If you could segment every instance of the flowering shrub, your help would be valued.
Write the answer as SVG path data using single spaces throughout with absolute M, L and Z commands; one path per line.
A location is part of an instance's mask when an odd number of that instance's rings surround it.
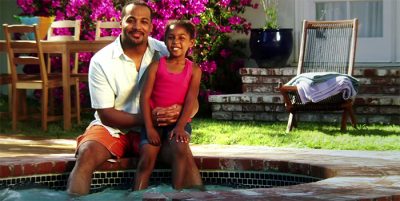
M 17 0 L 17 5 L 22 9 L 23 13 L 22 12 L 23 15 L 40 16 L 54 16 L 56 10 L 61 9 L 61 5 L 59 0 L 54 1 L 50 0 Z
M 164 35 L 165 27 L 169 20 L 174 19 L 183 19 L 190 20 L 197 26 L 197 36 L 192 56 L 193 60 L 198 63 L 203 72 L 201 94 L 205 101 L 209 94 L 218 93 L 240 92 L 240 80 L 237 74 L 238 68 L 242 67 L 243 62 L 239 59 L 244 57 L 240 50 L 242 48 L 241 44 L 232 42 L 228 34 L 234 32 L 249 34 L 252 25 L 239 15 L 244 12 L 246 8 L 250 7 L 257 8 L 259 4 L 252 4 L 252 0 L 147 0 L 149 6 L 153 9 L 155 14 L 153 20 L 154 29 L 152 35 L 155 38 L 162 40 Z M 95 33 L 95 23 L 97 20 L 108 21 L 119 21 L 124 0 L 17 0 L 17 4 L 22 8 L 24 14 L 31 15 L 56 15 L 55 20 L 68 19 L 82 19 L 82 24 L 81 39 L 88 40 L 93 40 Z M 92 54 L 85 53 L 79 55 L 80 67 L 80 72 L 87 72 L 88 68 L 88 63 Z M 109 34 L 118 35 L 121 30 L 116 30 Z

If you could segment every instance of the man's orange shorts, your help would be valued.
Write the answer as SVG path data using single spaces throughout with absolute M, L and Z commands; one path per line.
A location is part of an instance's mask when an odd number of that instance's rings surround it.
M 120 134 L 118 138 L 114 137 L 110 135 L 107 129 L 102 126 L 98 125 L 94 125 L 87 129 L 84 134 L 80 135 L 77 139 L 77 146 L 76 151 L 79 150 L 79 146 L 85 142 L 90 141 L 95 141 L 101 144 L 109 150 L 111 154 L 118 158 L 129 156 L 138 156 L 139 152 L 140 134 L 136 132 L 130 132 L 126 134 Z

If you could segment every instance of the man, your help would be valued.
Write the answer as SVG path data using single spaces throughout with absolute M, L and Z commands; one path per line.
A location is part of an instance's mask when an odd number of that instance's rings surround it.
M 145 72 L 148 66 L 153 60 L 157 60 L 168 53 L 165 44 L 148 36 L 152 30 L 152 9 L 142 1 L 135 1 L 126 4 L 122 11 L 121 23 L 122 31 L 120 36 L 113 42 L 94 55 L 90 62 L 89 75 L 89 84 L 92 106 L 96 110 L 95 119 L 88 127 L 84 134 L 77 138 L 77 158 L 75 166 L 70 174 L 67 189 L 69 194 L 83 195 L 89 193 L 92 174 L 98 166 L 112 158 L 119 158 L 133 152 L 133 140 L 136 134 L 129 133 L 125 134 L 120 130 L 140 127 L 143 123 L 139 110 L 140 87 L 143 82 Z M 178 117 L 182 107 L 177 105 L 166 108 L 156 108 L 153 112 L 153 119 L 157 121 L 159 125 L 167 125 L 175 122 Z M 200 175 L 190 173 L 198 167 L 193 163 L 188 163 L 186 182 L 187 186 L 195 186 L 201 184 Z M 165 158 L 170 157 L 166 154 Z

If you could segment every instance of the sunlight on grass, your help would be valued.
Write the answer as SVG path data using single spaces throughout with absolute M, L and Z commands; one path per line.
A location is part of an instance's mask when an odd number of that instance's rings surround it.
M 191 141 L 194 144 L 210 144 L 233 145 L 248 145 L 278 147 L 306 148 L 323 149 L 352 150 L 400 150 L 400 125 L 358 125 L 358 130 L 349 126 L 348 131 L 344 133 L 340 132 L 340 124 L 312 123 L 307 123 L 301 122 L 298 127 L 289 133 L 285 133 L 286 126 L 286 122 L 264 122 L 242 121 L 224 121 L 202 118 L 194 118 L 192 124 L 193 131 Z M 82 115 L 82 125 L 76 125 L 74 120 L 73 128 L 69 131 L 63 131 L 62 120 L 54 123 L 49 123 L 49 129 L 46 133 L 40 130 L 40 121 L 22 121 L 18 123 L 18 132 L 11 131 L 11 121 L 6 118 L 0 120 L 0 134 L 5 135 L 23 136 L 53 138 L 75 138 L 84 132 L 85 128 L 89 124 L 93 117 L 93 113 L 87 113 Z
M 247 122 L 221 121 L 206 119 L 195 119 L 193 122 L 193 132 L 191 142 L 195 144 L 218 144 L 229 145 L 233 144 L 246 145 L 257 145 L 279 147 L 313 148 L 318 149 L 365 150 L 400 150 L 400 125 L 360 125 L 358 129 L 349 127 L 347 132 L 341 133 L 339 125 L 331 124 L 303 123 L 296 129 L 289 133 L 285 133 L 286 123 L 282 122 L 277 123 L 265 122 Z

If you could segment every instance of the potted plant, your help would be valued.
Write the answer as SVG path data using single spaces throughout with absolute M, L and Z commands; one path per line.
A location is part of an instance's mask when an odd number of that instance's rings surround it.
M 259 67 L 281 67 L 286 65 L 289 58 L 291 54 L 293 46 L 293 40 L 292 29 L 280 28 L 278 22 L 278 0 L 260 0 L 265 16 L 265 24 L 263 28 L 255 28 L 251 30 L 250 41 L 250 46 L 251 56 L 257 63 Z
M 23 11 L 21 15 L 17 16 L 13 16 L 22 24 L 26 24 L 28 25 L 37 24 L 39 28 L 38 38 L 45 39 L 46 35 L 47 35 L 47 31 L 50 26 L 50 24 L 54 21 L 55 11 L 60 5 L 60 2 L 54 1 L 50 1 L 34 0 L 30 1 L 22 0 L 17 0 L 17 4 L 21 9 Z M 33 34 L 26 36 L 33 41 Z

